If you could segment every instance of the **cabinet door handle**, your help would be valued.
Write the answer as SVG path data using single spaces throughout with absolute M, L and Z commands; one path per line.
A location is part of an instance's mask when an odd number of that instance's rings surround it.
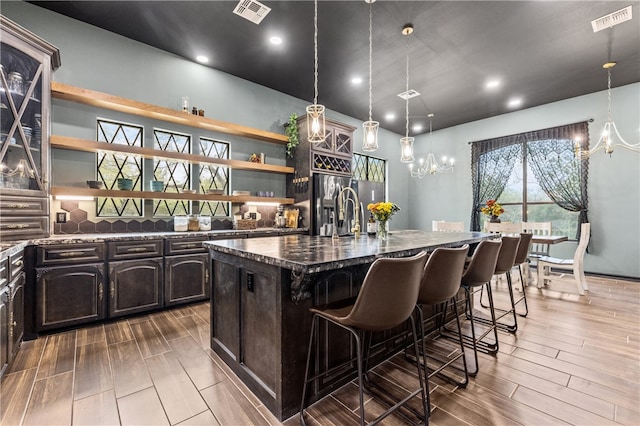
M 78 257 L 83 255 L 84 253 L 85 252 L 75 251 L 69 251 L 71 252 L 66 252 L 58 253 L 58 256 L 61 257 Z
M 147 251 L 147 248 L 143 247 L 137 247 L 133 248 L 129 248 L 128 247 L 127 252 L 143 252 Z
M 9 315 L 9 326 L 10 324 L 9 331 L 9 337 L 10 341 L 12 339 L 14 330 L 13 330 L 16 324 L 16 323 L 13 318 L 13 312 L 10 312 Z
M 103 288 L 103 284 L 104 283 L 100 282 L 98 287 L 98 291 L 99 301 L 102 302 L 103 300 L 103 294 L 104 290 Z
M 113 281 L 111 281 L 110 284 L 110 298 L 113 299 L 115 298 L 115 286 Z
M 209 281 L 209 270 L 207 270 L 209 269 L 205 270 L 205 283 L 206 285 Z
M 28 228 L 31 226 L 28 224 L 11 224 L 6 227 L 9 229 L 19 229 Z

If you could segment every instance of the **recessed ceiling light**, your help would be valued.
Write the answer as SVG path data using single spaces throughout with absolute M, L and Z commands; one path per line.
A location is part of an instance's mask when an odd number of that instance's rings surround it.
M 486 89 L 494 89 L 500 86 L 501 85 L 501 81 L 498 79 L 491 79 L 486 81 L 485 86 Z
M 412 130 L 415 132 L 420 132 L 424 129 L 423 128 L 422 124 L 416 124 L 412 126 Z
M 522 99 L 518 97 L 516 98 L 512 98 L 508 101 L 507 106 L 510 108 L 514 108 L 518 107 L 522 105 Z
M 271 36 L 269 40 L 271 44 L 276 45 L 281 45 L 283 41 L 281 37 L 277 36 Z
M 385 114 L 385 120 L 390 121 L 394 121 L 396 117 L 397 116 L 393 113 L 389 113 Z
M 208 63 L 209 60 L 208 57 L 207 57 L 203 55 L 199 55 L 196 57 L 196 61 L 198 61 L 200 63 Z
M 352 84 L 358 85 L 362 83 L 363 79 L 361 77 L 355 76 L 354 78 L 353 76 L 351 80 Z

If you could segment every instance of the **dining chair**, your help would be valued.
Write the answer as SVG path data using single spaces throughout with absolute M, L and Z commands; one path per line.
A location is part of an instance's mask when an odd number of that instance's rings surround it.
M 406 396 L 373 420 L 365 420 L 364 399 L 364 383 L 369 369 L 367 359 L 369 350 L 367 346 L 371 339 L 366 337 L 372 332 L 379 332 L 394 328 L 409 320 L 412 328 L 410 333 L 413 337 L 413 345 L 415 353 L 419 353 L 417 328 L 412 314 L 416 305 L 421 284 L 421 280 L 427 258 L 426 252 L 422 252 L 414 256 L 406 258 L 378 258 L 371 265 L 363 281 L 355 302 L 346 306 L 339 303 L 309 308 L 313 316 L 307 358 L 300 413 L 300 421 L 304 426 L 307 389 L 310 383 L 328 375 L 335 375 L 341 365 L 316 374 L 310 377 L 316 339 L 319 339 L 319 321 L 324 320 L 349 332 L 355 341 L 357 372 L 359 391 L 359 412 L 361 425 L 378 423 L 420 393 L 424 412 L 419 414 L 427 421 L 429 414 L 428 383 L 422 366 L 426 364 L 423 358 L 417 365 L 418 380 L 420 387 L 412 391 Z M 313 371 L 317 371 L 318 366 L 314 366 Z M 347 363 L 354 362 L 348 359 Z
M 584 292 L 589 290 L 584 272 L 584 257 L 590 238 L 590 223 L 584 223 L 581 225 L 580 238 L 576 250 L 572 259 L 562 259 L 545 256 L 538 258 L 537 265 L 537 287 L 541 288 L 549 282 L 562 280 L 567 278 L 565 274 L 560 275 L 552 273 L 551 268 L 556 269 L 572 271 L 573 279 L 580 295 L 584 295 Z
M 436 221 L 432 221 L 432 230 L 438 232 L 464 232 L 464 222 L 458 222 Z
M 522 232 L 533 233 L 531 234 L 542 236 L 547 236 L 551 235 L 552 231 L 552 222 L 522 222 Z M 542 256 L 549 256 L 549 251 L 550 245 L 548 244 L 532 243 L 530 251 L 530 257 L 536 259 Z
M 487 232 L 492 233 L 500 233 L 504 235 L 510 235 L 508 234 L 519 235 L 522 231 L 522 223 L 506 222 L 500 222 L 496 223 L 492 222 L 486 222 L 486 228 Z

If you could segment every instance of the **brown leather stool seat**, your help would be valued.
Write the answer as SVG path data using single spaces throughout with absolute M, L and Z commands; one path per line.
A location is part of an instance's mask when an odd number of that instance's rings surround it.
M 495 276 L 506 274 L 508 295 L 509 293 L 510 309 L 497 308 L 493 299 L 492 309 L 494 312 L 494 319 L 492 320 L 496 327 L 504 331 L 511 333 L 515 333 L 518 327 L 517 320 L 511 275 L 510 271 L 515 265 L 515 260 L 520 242 L 520 236 L 502 236 L 502 244 L 498 256 L 494 273 Z M 479 317 L 475 320 L 485 324 L 491 324 L 490 319 Z M 512 322 L 502 322 L 499 320 L 511 314 Z M 490 306 L 482 304 L 483 294 L 482 290 L 480 300 L 482 306 L 486 308 Z M 490 282 L 486 289 L 490 290 L 491 287 Z M 495 312 L 499 313 L 496 317 Z
M 426 263 L 417 302 L 416 310 L 419 320 L 419 329 L 423 352 L 427 361 L 438 362 L 438 367 L 432 368 L 427 363 L 428 379 L 437 375 L 449 381 L 458 386 L 465 387 L 468 382 L 468 374 L 463 341 L 461 336 L 460 323 L 457 307 L 457 295 L 460 288 L 462 275 L 469 246 L 465 245 L 459 248 L 438 248 L 431 253 Z M 456 320 L 458 334 L 459 352 L 453 350 L 445 357 L 433 355 L 426 355 L 425 349 L 424 334 L 425 325 L 430 326 L 435 323 L 436 329 L 430 333 L 430 337 L 438 338 L 445 324 L 448 306 L 450 306 Z M 460 380 L 444 374 L 444 369 L 455 369 L 463 372 L 464 378 Z M 434 312 L 432 316 L 426 319 L 423 314 L 422 305 L 433 305 Z M 462 358 L 462 368 L 456 367 L 454 363 Z
M 412 313 L 416 304 L 423 271 L 427 256 L 424 252 L 408 258 L 380 258 L 374 261 L 366 275 L 354 304 L 349 306 L 335 308 L 331 306 L 310 308 L 313 315 L 300 413 L 301 424 L 305 424 L 306 397 L 308 384 L 328 374 L 335 374 L 334 368 L 309 378 L 314 345 L 318 332 L 319 320 L 325 320 L 350 332 L 355 341 L 359 391 L 359 412 L 361 425 L 365 424 L 363 389 L 363 378 L 367 371 L 363 354 L 369 351 L 363 344 L 368 340 L 363 338 L 365 332 L 374 332 L 387 330 L 398 326 L 410 319 L 414 344 L 414 351 L 418 352 L 417 331 Z M 410 392 L 408 396 L 395 404 L 374 420 L 367 422 L 369 425 L 377 423 L 415 396 L 421 394 L 423 405 L 425 423 L 429 416 L 428 393 L 428 383 L 423 379 L 424 371 L 418 363 L 419 388 Z
M 487 240 L 479 243 L 474 252 L 461 278 L 461 287 L 465 292 L 465 313 L 470 322 L 471 335 L 460 333 L 446 329 L 445 337 L 460 339 L 461 336 L 464 344 L 471 347 L 474 353 L 475 367 L 473 371 L 469 371 L 469 375 L 475 376 L 478 371 L 478 350 L 493 355 L 498 352 L 498 339 L 490 282 L 495 270 L 498 255 L 502 242 L 498 240 Z M 482 290 L 486 285 L 490 306 L 491 321 L 486 330 L 477 337 L 476 334 L 472 303 L 474 294 Z M 493 332 L 493 341 L 486 339 L 491 332 Z

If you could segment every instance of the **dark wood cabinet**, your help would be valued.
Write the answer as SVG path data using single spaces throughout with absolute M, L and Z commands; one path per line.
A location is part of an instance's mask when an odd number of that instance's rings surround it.
M 210 272 L 209 261 L 209 257 L 207 254 L 187 255 L 166 257 L 164 286 L 165 298 L 164 297 L 165 306 L 168 306 L 208 299 L 210 293 L 209 288 L 209 276 Z
M 36 269 L 36 331 L 41 331 L 88 323 L 106 318 L 106 308 L 104 263 L 63 267 L 44 267 Z
M 152 310 L 162 307 L 163 259 L 159 258 L 109 262 L 109 317 L 115 317 Z
M 9 359 L 9 295 L 10 291 L 8 286 L 0 287 L 0 377 L 2 376 L 8 365 Z
M 13 281 L 9 286 L 10 294 L 9 319 L 9 362 L 11 362 L 16 355 L 24 336 L 25 326 L 24 328 L 25 300 L 25 275 L 22 271 Z

